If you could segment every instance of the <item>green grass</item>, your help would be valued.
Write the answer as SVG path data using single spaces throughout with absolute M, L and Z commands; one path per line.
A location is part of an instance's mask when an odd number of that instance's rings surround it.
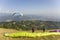
M 31 31 L 17 31 L 17 30 L 13 30 L 13 29 L 4 29 L 4 28 L 0 28 L 0 40 L 60 40 L 60 33 L 57 32 L 55 33 L 55 32 L 45 32 L 44 33 L 40 30 L 35 31 L 36 34 L 37 35 L 39 36 L 40 35 L 40 37 L 33 37 L 31 38 L 29 37 L 29 38 L 27 37 L 29 35 L 25 36 L 25 37 L 21 36 L 21 34 L 20 33 L 22 33 L 23 36 L 23 32 L 25 35 L 26 33 L 31 33 Z M 5 36 L 3 35 L 5 32 L 9 33 L 8 35 L 6 35 Z M 16 34 L 19 34 L 18 36 Z M 46 36 L 44 36 L 46 34 Z M 49 31 L 49 30 L 46 30 Z M 12 35 L 15 35 L 15 36 Z M 40 34 L 38 35 L 38 34 Z M 6 36 L 8 36 L 6 37 Z M 34 34 L 34 33 L 33 34 Z M 44 34 L 44 35 L 43 34 Z M 49 35 L 48 34 L 49 34 Z M 30 36 L 31 36 L 31 35 Z M 43 35 L 43 36 L 42 36 Z M 13 38 L 14 37 L 14 38 Z
M 32 38 L 45 36 L 54 35 L 60 35 L 60 33 L 58 32 L 39 32 L 41 33 L 37 32 L 39 33 L 33 32 L 35 33 L 29 32 L 23 32 L 25 31 L 21 32 L 14 33 L 8 34 L 4 36 L 11 37 L 31 37 Z

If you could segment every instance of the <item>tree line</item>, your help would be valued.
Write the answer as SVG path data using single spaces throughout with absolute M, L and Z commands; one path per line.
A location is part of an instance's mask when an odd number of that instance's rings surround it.
M 33 26 L 35 28 L 33 29 L 40 30 L 41 30 L 45 28 L 46 29 L 59 29 L 60 27 L 60 22 L 50 21 L 46 21 L 34 20 L 24 20 L 26 21 L 22 20 L 24 21 L 17 21 L 5 22 L 0 22 L 0 28 L 6 28 L 10 29 L 23 30 L 31 30 Z

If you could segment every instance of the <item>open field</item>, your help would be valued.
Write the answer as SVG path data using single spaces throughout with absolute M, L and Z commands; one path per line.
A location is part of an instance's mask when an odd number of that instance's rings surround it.
M 60 35 L 52 35 L 39 37 L 30 38 L 24 37 L 17 38 L 7 37 L 3 36 L 4 34 L 4 32 L 10 33 L 10 34 L 18 32 L 16 33 L 21 32 L 23 31 L 19 31 L 11 29 L 6 29 L 0 28 L 0 40 L 60 40 Z M 30 32 L 31 32 L 31 31 L 30 30 Z M 43 32 L 43 34 L 44 34 L 44 33 Z

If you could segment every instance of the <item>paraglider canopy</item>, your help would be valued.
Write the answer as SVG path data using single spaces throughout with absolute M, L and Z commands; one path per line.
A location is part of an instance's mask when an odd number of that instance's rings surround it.
M 13 16 L 23 16 L 23 14 L 18 12 L 17 13 L 13 13 L 12 17 Z

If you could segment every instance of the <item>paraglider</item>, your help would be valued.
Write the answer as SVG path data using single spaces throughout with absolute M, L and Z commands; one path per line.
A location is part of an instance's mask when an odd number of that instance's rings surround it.
M 13 13 L 12 16 L 23 16 L 23 14 L 21 13 Z

